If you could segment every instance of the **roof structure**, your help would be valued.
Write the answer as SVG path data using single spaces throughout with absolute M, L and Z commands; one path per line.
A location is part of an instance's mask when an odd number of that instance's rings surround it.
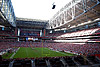
M 35 19 L 22 18 L 16 18 L 17 27 L 24 28 L 22 27 L 29 28 L 36 28 L 41 29 L 46 28 L 46 24 L 49 22 L 45 20 Z

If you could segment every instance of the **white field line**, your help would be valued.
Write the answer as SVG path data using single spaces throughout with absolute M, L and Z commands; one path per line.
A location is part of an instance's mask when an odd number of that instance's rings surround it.
M 53 51 L 55 51 L 62 54 L 67 55 L 66 53 L 63 53 L 59 51 L 50 49 Z
M 63 52 L 55 51 L 62 54 L 67 55 L 66 53 L 61 53 Z
M 19 47 L 16 52 L 16 53 L 14 51 L 14 53 L 10 58 L 12 59 L 14 56 L 16 54 L 20 48 L 21 47 Z
M 26 48 L 26 54 L 28 58 L 28 53 Z

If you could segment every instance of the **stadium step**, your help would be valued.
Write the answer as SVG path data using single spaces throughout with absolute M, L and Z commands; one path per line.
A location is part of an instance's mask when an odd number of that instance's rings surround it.
M 13 67 L 14 60 L 9 63 L 9 67 Z
M 47 67 L 51 67 L 49 60 L 46 60 Z
M 95 58 L 98 60 L 99 60 L 99 64 L 100 63 L 100 59 L 96 56 Z
M 86 58 L 86 59 L 92 66 L 93 63 L 89 60 Z
M 80 66 L 80 64 L 75 61 L 74 58 L 74 56 L 72 59 L 74 63 L 78 66 Z
M 87 59 L 93 64 L 91 65 L 95 64 L 98 64 L 99 63 L 98 59 L 94 56 L 88 56 Z
M 65 66 L 70 67 L 68 65 L 63 58 L 60 58 L 60 60 L 64 65 L 64 67 L 67 67 Z
M 31 60 L 31 67 L 35 67 L 35 65 L 34 60 Z

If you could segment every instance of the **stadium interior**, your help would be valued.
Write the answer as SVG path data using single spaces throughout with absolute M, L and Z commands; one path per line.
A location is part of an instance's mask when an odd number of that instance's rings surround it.
M 100 0 L 73 0 L 68 3 L 63 7 L 49 20 L 32 19 L 26 18 L 20 18 L 15 16 L 14 9 L 11 0 L 0 0 L 0 67 L 100 67 Z M 42 50 L 42 55 L 44 51 L 45 52 L 43 56 L 42 57 L 41 53 Z M 68 56 L 65 54 L 69 53 L 69 55 Z M 21 52 L 22 50 L 22 53 L 19 53 L 19 51 Z M 32 51 L 34 51 L 33 55 L 32 52 Z M 24 51 L 26 52 L 24 55 Z M 52 52 L 54 52 L 53 54 L 52 56 Z M 26 51 L 29 50 L 28 52 Z M 39 54 L 40 52 L 40 55 L 37 54 Z M 60 54 L 61 52 L 61 56 Z M 25 56 L 26 54 L 26 58 Z

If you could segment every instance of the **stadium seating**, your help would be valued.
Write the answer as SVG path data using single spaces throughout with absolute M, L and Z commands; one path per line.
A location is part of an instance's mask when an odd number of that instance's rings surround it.
M 100 48 L 99 50 L 100 46 L 98 43 L 91 43 L 81 44 L 67 43 L 53 43 L 43 42 L 45 43 L 39 42 L 1 42 L 0 47 L 1 45 L 0 50 L 0 51 L 7 50 L 5 49 L 16 47 L 42 47 L 53 48 L 53 50 L 62 51 L 74 53 L 79 54 L 84 54 L 88 55 L 95 54 L 99 54 L 100 52 Z
M 83 44 L 79 44 L 67 43 L 48 43 L 48 47 L 51 48 L 55 49 L 53 50 L 63 51 L 72 52 L 73 53 L 84 54 L 88 55 L 89 54 L 93 54 L 100 53 L 100 48 L 99 50 L 100 46 L 100 45 L 96 43 Z
M 63 63 L 60 61 L 60 58 L 56 58 L 52 59 L 53 58 L 49 59 L 50 65 L 53 67 L 64 67 Z
M 45 21 L 45 20 L 36 19 L 20 18 L 16 17 L 13 8 L 13 4 L 12 6 L 11 0 L 0 0 L 0 43 L 0 67 L 100 67 L 100 38 L 99 40 L 100 34 L 100 0 L 73 0 L 64 6 L 50 19 Z M 28 49 L 30 49 L 35 52 L 40 52 L 44 55 L 44 51 L 43 49 L 39 51 L 34 49 L 38 47 L 40 48 L 44 48 L 45 50 L 45 47 L 56 52 L 63 53 L 61 54 L 70 53 L 74 54 L 74 56 L 68 56 L 52 57 L 47 57 L 48 54 L 46 54 L 45 53 L 46 57 L 40 56 L 40 58 L 34 57 L 33 56 L 29 57 L 28 56 L 28 52 L 31 56 L 31 54 L 36 55 L 33 52 L 25 50 L 27 54 L 26 53 L 27 57 L 23 58 L 15 58 L 14 55 L 16 55 L 17 52 L 20 47 L 24 47 L 25 49 L 28 47 L 32 47 Z M 7 55 L 7 57 L 11 51 L 12 55 L 11 54 L 10 59 L 3 58 L 2 54 L 3 55 Z M 24 52 L 21 54 L 24 55 Z
M 82 36 L 91 35 L 99 33 L 100 28 L 99 30 L 99 28 L 95 28 L 95 29 L 84 30 L 75 32 L 63 34 L 63 35 L 58 36 L 58 38 L 61 37 L 75 37 Z
M 45 36 L 50 37 L 57 37 L 65 33 L 49 33 Z
M 77 66 L 73 60 L 72 61 L 72 57 L 64 57 L 64 59 L 67 67 L 68 66 Z
M 20 67 L 25 66 L 23 67 L 28 67 L 32 66 L 32 64 L 37 67 L 46 67 L 50 66 L 53 67 L 57 67 L 61 66 L 59 67 L 73 66 L 77 67 L 78 66 L 90 66 L 96 64 L 100 64 L 100 60 L 99 62 L 98 60 L 95 56 L 91 56 L 91 55 L 100 54 L 100 47 L 99 43 L 95 43 L 100 41 L 100 39 L 87 39 L 89 40 L 84 43 L 85 44 L 77 43 L 71 43 L 61 42 L 63 43 L 59 42 L 55 42 L 54 40 L 46 40 L 45 42 L 41 42 L 27 41 L 17 41 L 14 39 L 10 40 L 12 39 L 9 40 L 9 38 L 6 42 L 5 40 L 7 39 L 0 39 L 4 41 L 2 42 L 0 42 L 0 53 L 2 53 L 2 54 L 7 52 L 9 48 L 10 49 L 11 49 L 16 52 L 18 48 L 13 48 L 16 47 L 46 47 L 51 49 L 52 50 L 56 51 L 60 51 L 72 53 L 79 55 L 82 55 L 87 56 L 85 58 L 81 56 L 71 57 L 63 57 L 59 58 L 61 57 L 54 58 L 56 57 L 49 58 L 39 59 L 41 58 L 34 59 L 34 57 L 29 59 L 30 58 L 16 58 L 18 59 L 14 60 L 13 67 L 18 67 L 18 66 Z M 94 35 L 99 33 L 99 28 L 97 28 L 95 29 L 86 30 L 75 32 L 70 33 L 62 34 L 64 33 L 54 34 L 48 34 L 47 37 L 61 37 L 66 35 L 68 37 L 66 38 L 75 37 L 81 37 L 82 34 L 82 36 L 89 35 Z M 9 66 L 10 62 L 11 62 L 13 61 L 9 61 L 5 62 L 6 61 L 1 61 L 0 64 L 1 62 L 1 67 L 4 66 L 4 67 Z M 33 59 L 34 62 L 33 63 L 31 62 L 32 60 L 30 59 Z M 95 41 L 97 42 L 91 43 L 92 40 L 92 42 Z M 29 35 L 24 35 L 27 36 L 31 36 Z M 27 32 L 30 33 L 32 32 Z M 6 32 L 5 34 L 7 34 Z M 22 36 L 24 36 L 23 34 Z M 82 40 L 84 40 L 83 38 Z M 76 41 L 78 41 L 77 39 Z M 85 59 L 86 58 L 88 59 Z
M 31 60 L 17 60 L 15 61 L 14 62 L 13 67 L 31 67 Z
M 27 31 L 21 30 L 21 31 L 20 35 L 23 36 L 40 36 L 40 32 L 38 31 Z
M 100 63 L 100 61 L 98 61 L 98 59 L 94 56 L 89 56 L 87 57 L 89 61 L 90 60 L 93 64 L 97 64 Z
M 45 59 L 36 59 L 35 62 L 35 66 L 38 67 L 47 67 L 47 65 Z
M 10 60 L 2 60 L 4 61 L 0 61 L 0 67 L 8 67 L 10 62 Z
M 5 60 L 0 61 L 0 67 L 6 67 L 10 66 L 10 64 L 12 61 L 13 60 L 13 64 L 12 63 L 13 67 L 31 67 L 32 65 L 36 67 L 79 67 L 77 66 L 81 67 L 80 66 L 84 67 L 85 65 L 85 67 L 100 66 L 100 59 L 98 59 L 94 56 L 89 56 L 91 55 L 87 56 L 83 57 L 85 56 L 75 56 L 67 57 L 69 56 L 62 57 L 58 57 L 46 58 L 48 57 L 42 58 L 35 58 L 37 59 L 31 58 L 32 59 L 25 58 L 21 59 L 23 58 L 19 59 L 21 58 L 17 59 Z

